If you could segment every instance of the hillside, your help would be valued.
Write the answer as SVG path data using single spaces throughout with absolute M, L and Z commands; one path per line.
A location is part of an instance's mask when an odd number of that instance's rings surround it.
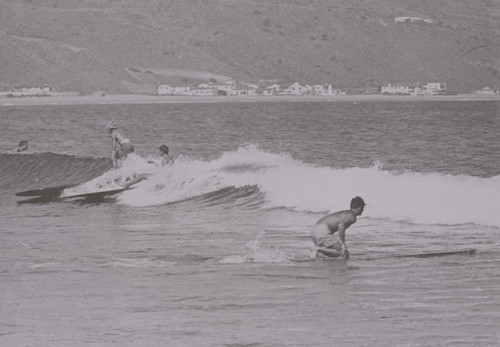
M 493 0 L 464 1 L 452 0 L 155 0 L 22 0 L 16 1 L 0 0 L 0 91 L 16 86 L 49 85 L 59 91 L 91 92 L 101 90 L 110 93 L 154 93 L 159 83 L 193 83 L 204 80 L 234 78 L 240 81 L 256 83 L 261 79 L 277 79 L 283 84 L 299 81 L 305 83 L 331 83 L 337 88 L 376 86 L 391 82 L 446 82 L 451 92 L 462 92 L 489 86 L 500 90 L 500 2 Z M 433 20 L 431 24 L 421 21 L 395 22 L 396 17 L 414 17 Z

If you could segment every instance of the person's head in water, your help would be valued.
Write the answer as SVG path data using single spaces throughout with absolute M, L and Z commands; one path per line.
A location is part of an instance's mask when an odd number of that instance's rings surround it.
M 159 149 L 161 151 L 163 155 L 168 155 L 169 153 L 169 149 L 167 145 L 164 144 L 160 146 Z
M 351 210 L 354 210 L 359 209 L 359 215 L 361 215 L 364 209 L 365 204 L 366 205 L 364 201 L 361 197 L 357 196 L 351 200 L 350 206 Z
M 27 150 L 29 145 L 28 142 L 28 141 L 23 140 L 21 141 L 20 141 L 18 145 L 17 152 L 21 152 Z

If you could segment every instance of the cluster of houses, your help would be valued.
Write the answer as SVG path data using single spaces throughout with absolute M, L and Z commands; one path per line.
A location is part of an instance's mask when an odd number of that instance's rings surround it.
M 276 83 L 265 85 L 261 84 L 257 85 L 249 84 L 241 85 L 233 80 L 229 80 L 222 83 L 213 82 L 201 84 L 195 87 L 189 86 L 177 86 L 165 84 L 159 86 L 157 91 L 159 95 L 210 96 L 250 96 L 261 95 L 265 96 L 286 95 L 300 96 L 304 95 L 331 96 L 346 95 L 346 92 L 339 89 L 334 89 L 331 84 L 319 85 L 302 85 L 296 82 L 284 88 Z M 379 93 L 387 95 L 443 95 L 447 93 L 446 83 L 429 83 L 422 85 L 418 83 L 397 83 L 383 86 L 373 93 Z
M 223 83 L 218 83 L 214 81 L 209 83 L 203 83 L 195 87 L 191 86 L 160 85 L 157 91 L 159 95 L 194 96 L 254 96 L 258 95 L 269 96 L 284 95 L 301 96 L 305 95 L 326 96 L 333 96 L 346 95 L 345 91 L 333 88 L 331 84 L 319 85 L 302 85 L 297 82 L 283 88 L 275 81 L 267 84 L 261 83 L 257 85 L 251 84 L 240 84 L 233 80 L 228 80 Z M 434 82 L 424 84 L 416 83 L 390 83 L 379 88 L 367 88 L 362 92 L 366 94 L 401 95 L 417 96 L 436 95 L 446 95 L 448 92 L 446 83 Z M 471 92 L 477 94 L 490 95 L 499 93 L 498 91 L 488 87 Z
M 431 19 L 426 19 L 418 17 L 397 17 L 393 20 L 397 23 L 420 23 L 433 24 L 435 20 Z
M 228 80 L 223 83 L 212 82 L 208 83 L 203 83 L 195 87 L 187 86 L 176 86 L 164 84 L 159 86 L 157 91 L 159 95 L 174 95 L 197 96 L 251 96 L 262 95 L 266 96 L 283 95 L 297 95 L 295 96 L 310 95 L 330 96 L 339 95 L 345 95 L 346 93 L 338 89 L 334 89 L 331 84 L 321 85 L 302 85 L 296 82 L 283 89 L 279 84 L 275 83 L 268 85 L 240 84 L 233 80 Z
M 157 95 L 194 96 L 254 96 L 258 95 L 267 96 L 287 95 L 294 96 L 312 95 L 317 96 L 333 96 L 346 95 L 346 92 L 339 89 L 334 89 L 331 84 L 319 85 L 320 84 L 311 85 L 305 84 L 305 85 L 295 82 L 287 87 L 283 88 L 279 85 L 277 80 L 261 80 L 258 85 L 246 83 L 241 84 L 231 79 L 219 84 L 215 80 L 208 83 L 203 83 L 197 86 L 181 86 L 162 84 L 157 89 Z M 444 95 L 448 94 L 446 83 L 433 82 L 424 84 L 416 83 L 392 83 L 376 88 L 366 88 L 362 90 L 350 91 L 351 94 L 373 94 L 396 95 L 424 96 L 427 95 Z M 0 92 L 0 97 L 19 97 L 42 96 L 78 96 L 82 94 L 75 92 L 59 92 L 52 90 L 49 86 L 45 85 L 41 87 L 18 87 L 6 92 Z M 485 87 L 479 90 L 472 91 L 473 94 L 486 95 L 500 95 L 499 91 L 489 87 Z M 104 96 L 104 92 L 95 92 L 91 95 L 100 96 Z
M 52 90 L 52 88 L 46 85 L 45 85 L 41 87 L 16 87 L 9 91 L 4 92 L 0 92 L 0 97 L 21 97 L 42 96 L 77 96 L 81 94 L 77 92 L 59 92 Z
M 390 95 L 443 95 L 447 94 L 447 88 L 446 83 L 428 83 L 421 85 L 418 83 L 401 83 L 389 84 L 381 87 L 381 94 Z

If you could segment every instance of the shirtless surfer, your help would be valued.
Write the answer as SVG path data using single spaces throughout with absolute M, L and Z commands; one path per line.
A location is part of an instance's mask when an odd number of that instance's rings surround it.
M 163 144 L 159 147 L 159 148 L 161 159 L 161 164 L 162 166 L 169 165 L 173 163 L 173 159 L 170 157 L 169 153 L 169 149 L 167 145 Z
M 166 165 L 170 165 L 173 164 L 174 160 L 170 157 L 169 153 L 169 149 L 167 145 L 163 144 L 159 147 L 159 153 L 158 158 L 154 158 L 147 161 L 149 164 L 153 164 L 158 167 L 162 167 Z
M 328 256 L 345 260 L 349 258 L 349 254 L 345 242 L 345 232 L 347 228 L 356 222 L 356 217 L 361 215 L 364 209 L 365 203 L 361 197 L 357 196 L 351 200 L 350 206 L 350 210 L 345 210 L 329 214 L 318 221 L 311 231 L 311 237 L 316 247 L 317 252 Z M 337 234 L 338 237 L 333 237 L 336 232 Z
M 118 161 L 127 157 L 127 155 L 134 152 L 134 148 L 129 139 L 123 136 L 117 129 L 117 127 L 114 122 L 110 121 L 106 127 L 112 139 L 112 153 L 111 158 L 113 162 L 113 166 L 114 168 L 118 167 Z

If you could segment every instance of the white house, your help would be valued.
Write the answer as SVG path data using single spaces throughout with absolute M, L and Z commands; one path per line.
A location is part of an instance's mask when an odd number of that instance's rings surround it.
M 432 83 L 428 83 L 423 86 L 421 92 L 425 94 L 437 95 L 441 95 L 446 93 L 447 89 L 446 83 L 442 83 L 434 82 Z
M 315 84 L 317 85 L 313 85 L 313 94 L 316 95 L 323 95 L 330 94 L 330 96 L 332 92 L 332 88 L 331 84 L 325 85 L 319 85 Z
M 255 96 L 256 94 L 256 89 L 254 88 L 238 88 L 236 91 L 236 95 L 239 96 Z
M 199 84 L 198 87 L 199 88 L 215 88 L 214 84 L 212 83 L 201 83 L 203 84 Z
M 400 23 L 412 22 L 415 23 L 423 22 L 429 24 L 433 24 L 435 20 L 431 19 L 426 19 L 418 17 L 396 17 L 394 20 L 395 22 Z
M 12 91 L 4 93 L 3 94 L 11 96 L 48 96 L 53 94 L 54 93 L 51 89 L 50 87 L 45 85 L 46 86 L 40 87 L 17 87 L 12 90 Z
M 418 95 L 420 92 L 420 88 L 419 84 L 415 83 L 396 83 L 394 84 L 389 84 L 386 86 L 382 86 L 381 89 L 381 93 L 383 94 L 400 95 Z
M 474 94 L 487 95 L 492 95 L 499 94 L 499 91 L 497 91 L 489 87 L 485 87 L 479 90 L 473 91 Z
M 299 82 L 295 82 L 279 94 L 290 95 L 305 95 L 308 93 L 308 89 L 307 86 L 303 86 L 298 83 Z M 312 91 L 312 87 L 309 86 L 311 89 Z
M 338 89 L 333 89 L 331 84 L 327 84 L 325 85 L 314 85 L 313 88 L 312 94 L 315 95 L 326 96 L 345 95 L 345 93 Z
M 0 92 L 0 97 L 23 97 L 40 96 L 63 97 L 79 96 L 81 94 L 78 92 L 60 92 L 52 90 L 52 88 L 46 85 L 42 87 L 15 87 L 10 91 L 4 92 Z
M 162 85 L 158 86 L 157 91 L 158 95 L 172 95 L 173 93 L 173 86 L 168 85 L 164 84 L 166 85 Z
M 47 95 L 51 93 L 51 88 L 48 86 L 44 86 L 42 87 L 25 87 L 20 90 L 23 94 L 28 95 Z
M 400 23 L 405 22 L 409 22 L 411 17 L 397 17 L 393 20 L 396 22 Z
M 210 87 L 208 88 L 199 88 L 193 89 L 190 91 L 190 95 L 199 96 L 217 96 L 218 94 L 218 92 L 216 88 Z
M 227 83 L 216 85 L 217 90 L 219 90 L 223 92 L 223 94 L 228 95 L 237 95 L 237 93 L 235 85 L 233 81 L 231 80 L 229 80 L 225 82 Z
M 277 95 L 279 94 L 281 89 L 280 85 L 275 83 L 276 84 L 273 84 L 264 88 L 262 92 L 262 95 L 269 96 Z
M 160 85 L 157 90 L 158 95 L 191 95 L 191 88 L 188 86 L 174 86 L 168 85 L 164 84 L 166 85 Z
M 237 95 L 236 84 L 234 80 L 230 79 L 223 82 L 225 83 L 217 84 L 212 82 L 199 84 L 197 88 L 202 88 L 206 89 L 211 88 L 215 89 L 217 91 L 216 95 Z

